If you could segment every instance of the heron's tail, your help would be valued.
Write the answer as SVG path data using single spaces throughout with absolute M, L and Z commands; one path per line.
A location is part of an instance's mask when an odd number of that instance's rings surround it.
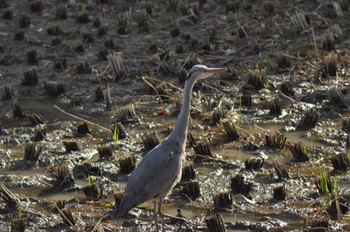
M 130 205 L 130 201 L 124 196 L 121 201 L 117 208 L 111 212 L 111 216 L 114 218 L 124 218 L 127 214 L 132 208 Z
M 115 209 L 114 210 L 107 213 L 103 216 L 100 220 L 106 221 L 116 219 L 125 218 L 125 217 L 128 212 L 129 211 L 122 210 L 122 208 L 119 208 L 119 207 Z

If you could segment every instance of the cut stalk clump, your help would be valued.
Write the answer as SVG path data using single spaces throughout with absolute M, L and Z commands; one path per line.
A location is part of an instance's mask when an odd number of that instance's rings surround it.
M 107 57 L 109 64 L 109 65 L 112 69 L 114 76 L 116 82 L 118 82 L 124 78 L 126 77 L 126 71 L 123 59 L 120 53 L 115 53 L 107 56 Z

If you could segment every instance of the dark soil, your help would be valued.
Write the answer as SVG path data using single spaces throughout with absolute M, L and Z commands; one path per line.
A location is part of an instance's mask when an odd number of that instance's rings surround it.
M 204 1 L 177 0 L 159 1 L 99 0 L 39 1 L 0 0 L 0 230 L 57 231 L 111 231 L 128 230 L 135 231 L 154 230 L 151 202 L 131 211 L 126 220 L 98 222 L 102 216 L 113 209 L 125 187 L 129 174 L 149 149 L 168 134 L 175 121 L 181 105 L 181 91 L 188 71 L 195 64 L 229 68 L 227 73 L 202 81 L 195 86 L 192 104 L 190 131 L 193 135 L 187 149 L 187 175 L 175 188 L 163 206 L 165 213 L 184 215 L 186 223 L 167 219 L 161 220 L 160 227 L 166 231 L 202 231 L 225 227 L 229 230 L 274 231 L 350 231 L 348 212 L 349 196 L 349 106 L 350 102 L 349 71 L 349 4 L 348 0 L 330 1 Z M 120 134 L 116 136 L 112 125 L 117 123 Z

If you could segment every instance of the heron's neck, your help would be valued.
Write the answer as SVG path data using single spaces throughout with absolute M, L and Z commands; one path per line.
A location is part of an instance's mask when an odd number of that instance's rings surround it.
M 176 138 L 180 143 L 185 145 L 186 143 L 189 119 L 191 106 L 191 102 L 192 90 L 196 80 L 190 79 L 186 81 L 183 93 L 182 107 L 175 126 L 170 136 L 175 136 Z

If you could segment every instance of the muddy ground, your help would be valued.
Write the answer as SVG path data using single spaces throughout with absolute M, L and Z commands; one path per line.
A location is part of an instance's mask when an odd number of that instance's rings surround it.
M 228 67 L 227 73 L 204 80 L 196 85 L 193 94 L 186 167 L 183 168 L 183 178 L 162 206 L 166 213 L 185 217 L 185 222 L 162 218 L 159 225 L 163 231 L 234 231 L 350 231 L 348 209 L 350 197 L 349 182 L 349 164 L 350 130 L 349 107 L 350 101 L 349 78 L 349 4 L 347 0 L 331 1 L 189 1 L 182 0 L 154 1 L 103 0 L 85 1 L 38 1 L 0 0 L 0 184 L 0 231 L 136 231 L 155 230 L 152 212 L 153 202 L 146 203 L 131 211 L 125 220 L 98 221 L 102 216 L 113 209 L 118 202 L 127 182 L 129 174 L 147 151 L 168 134 L 174 124 L 181 105 L 182 88 L 188 71 L 194 64 L 202 64 L 212 67 Z

